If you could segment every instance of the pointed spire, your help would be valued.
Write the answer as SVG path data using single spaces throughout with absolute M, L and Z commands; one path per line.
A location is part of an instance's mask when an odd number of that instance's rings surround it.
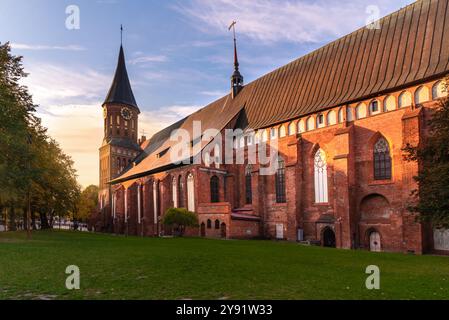
M 234 24 L 233 29 L 234 29 L 233 33 L 234 31 L 234 71 L 239 71 L 238 53 L 237 52 L 237 44 L 235 30 L 235 23 L 237 22 L 232 23 Z
M 240 91 L 243 87 L 244 81 L 243 77 L 240 73 L 239 69 L 239 65 L 237 49 L 237 45 L 235 27 L 236 23 L 235 21 L 230 25 L 229 30 L 233 29 L 234 51 L 234 70 L 233 74 L 231 78 L 231 93 L 233 98 L 237 96 Z
M 119 55 L 117 67 L 112 85 L 106 98 L 104 104 L 109 103 L 114 103 L 123 104 L 134 107 L 138 109 L 138 107 L 132 90 L 127 71 L 126 67 L 124 51 L 123 47 L 121 44 Z

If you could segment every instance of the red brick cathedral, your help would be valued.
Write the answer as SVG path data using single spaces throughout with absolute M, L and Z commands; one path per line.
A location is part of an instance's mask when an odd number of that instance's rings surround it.
M 434 107 L 446 96 L 444 80 L 449 72 L 449 5 L 447 0 L 421 0 L 380 20 L 380 28 L 364 27 L 245 85 L 239 67 L 236 47 L 230 93 L 156 134 L 148 140 L 144 137 L 138 140 L 138 117 L 140 112 L 132 91 L 125 64 L 124 51 L 120 48 L 117 70 L 110 90 L 104 103 L 104 140 L 100 150 L 100 211 L 94 222 L 97 231 L 144 236 L 170 235 L 171 231 L 160 223 L 167 208 L 176 207 L 186 208 L 198 215 L 199 227 L 187 230 L 188 235 L 202 237 L 250 239 L 279 239 L 308 242 L 330 247 L 421 253 L 437 251 L 449 253 L 449 231 L 437 230 L 417 222 L 407 208 L 414 200 L 410 193 L 417 188 L 413 178 L 418 172 L 419 164 L 404 161 L 402 149 L 408 144 L 419 144 L 428 131 L 427 123 Z M 198 161 L 173 162 L 173 156 L 180 144 L 170 137 L 177 128 L 191 136 L 184 146 L 187 150 L 184 160 L 200 159 Z M 270 174 L 261 173 L 268 167 L 252 154 L 261 155 L 260 145 L 266 146 L 263 152 L 277 151 L 275 170 Z M 230 129 L 240 133 L 234 137 L 231 164 L 224 151 L 225 131 Z M 217 129 L 219 134 L 210 137 L 203 133 L 209 129 Z M 197 123 L 201 123 L 201 131 L 194 130 Z M 237 154 L 243 157 L 237 165 Z

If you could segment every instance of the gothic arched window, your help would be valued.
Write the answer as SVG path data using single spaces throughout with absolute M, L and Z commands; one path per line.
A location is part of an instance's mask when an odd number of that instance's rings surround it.
M 391 179 L 392 173 L 392 164 L 389 145 L 385 138 L 381 137 L 374 146 L 374 180 L 384 180 Z
M 188 198 L 187 196 L 188 202 L 188 207 L 187 209 L 192 212 L 196 211 L 195 210 L 195 205 L 194 186 L 194 178 L 193 174 L 190 173 L 187 178 L 187 192 Z
M 173 205 L 175 208 L 178 207 L 178 195 L 177 186 L 178 182 L 176 177 L 173 177 L 172 184 L 172 191 L 173 201 Z
M 219 191 L 219 179 L 217 176 L 213 176 L 210 181 L 210 187 L 211 203 L 216 203 L 220 202 Z
M 245 182 L 246 200 L 246 204 L 252 204 L 252 167 L 253 166 L 249 165 L 246 167 L 245 178 Z
M 208 219 L 207 222 L 207 228 L 210 229 L 212 228 L 212 223 L 210 219 Z
M 218 229 L 216 230 L 220 229 L 220 221 L 219 220 L 215 220 L 215 229 Z
M 315 203 L 328 203 L 328 186 L 327 167 L 327 163 L 326 156 L 325 152 L 320 148 L 316 153 L 314 159 L 314 169 L 315 191 Z
M 182 208 L 185 206 L 184 201 L 184 184 L 182 180 L 182 176 L 179 176 L 178 181 L 178 207 Z
M 278 161 L 278 168 L 275 176 L 276 196 L 276 202 L 279 203 L 285 203 L 286 201 L 285 180 L 285 164 L 284 160 L 280 157 Z

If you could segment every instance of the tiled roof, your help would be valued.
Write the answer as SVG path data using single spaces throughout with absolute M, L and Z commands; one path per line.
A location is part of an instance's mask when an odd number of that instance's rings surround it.
M 245 109 L 249 128 L 256 129 L 265 127 L 325 109 L 345 104 L 410 85 L 428 78 L 447 73 L 449 60 L 449 9 L 447 0 L 422 0 L 412 4 L 380 20 L 381 29 L 362 28 L 256 80 L 252 84 L 254 93 L 247 102 Z
M 168 155 L 160 158 L 156 155 L 171 145 L 168 141 L 172 129 L 179 126 L 191 131 L 193 120 L 201 120 L 203 130 L 208 128 L 223 129 L 230 120 L 239 115 L 238 122 L 242 129 L 257 129 L 262 128 L 334 107 L 379 95 L 447 74 L 449 69 L 449 0 L 420 0 L 380 20 L 380 29 L 362 28 L 282 67 L 246 85 L 234 100 L 227 96 L 222 98 L 174 125 L 156 134 L 146 149 L 147 157 L 116 181 L 123 181 L 164 167 L 169 164 Z

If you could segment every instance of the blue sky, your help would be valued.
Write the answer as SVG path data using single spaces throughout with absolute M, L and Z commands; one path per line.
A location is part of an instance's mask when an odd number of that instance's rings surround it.
M 24 83 L 28 85 L 36 103 L 40 104 L 39 114 L 52 135 L 60 142 L 64 150 L 74 158 L 80 182 L 84 186 L 98 181 L 98 151 L 102 138 L 101 104 L 109 88 L 115 68 L 120 41 L 120 24 L 124 25 L 124 45 L 129 73 L 137 101 L 142 111 L 141 127 L 150 135 L 228 92 L 230 75 L 232 71 L 232 37 L 226 28 L 232 20 L 237 20 L 237 26 L 241 71 L 247 83 L 319 47 L 364 25 L 371 14 L 376 14 L 369 6 L 377 6 L 380 16 L 384 16 L 412 2 L 411 0 L 321 0 L 317 1 L 307 0 L 180 0 L 176 1 L 148 0 L 87 0 L 81 1 L 41 0 L 0 0 L 0 42 L 11 41 L 15 54 L 23 55 L 26 69 L 31 75 Z M 76 4 L 80 10 L 80 30 L 66 29 L 66 7 Z

